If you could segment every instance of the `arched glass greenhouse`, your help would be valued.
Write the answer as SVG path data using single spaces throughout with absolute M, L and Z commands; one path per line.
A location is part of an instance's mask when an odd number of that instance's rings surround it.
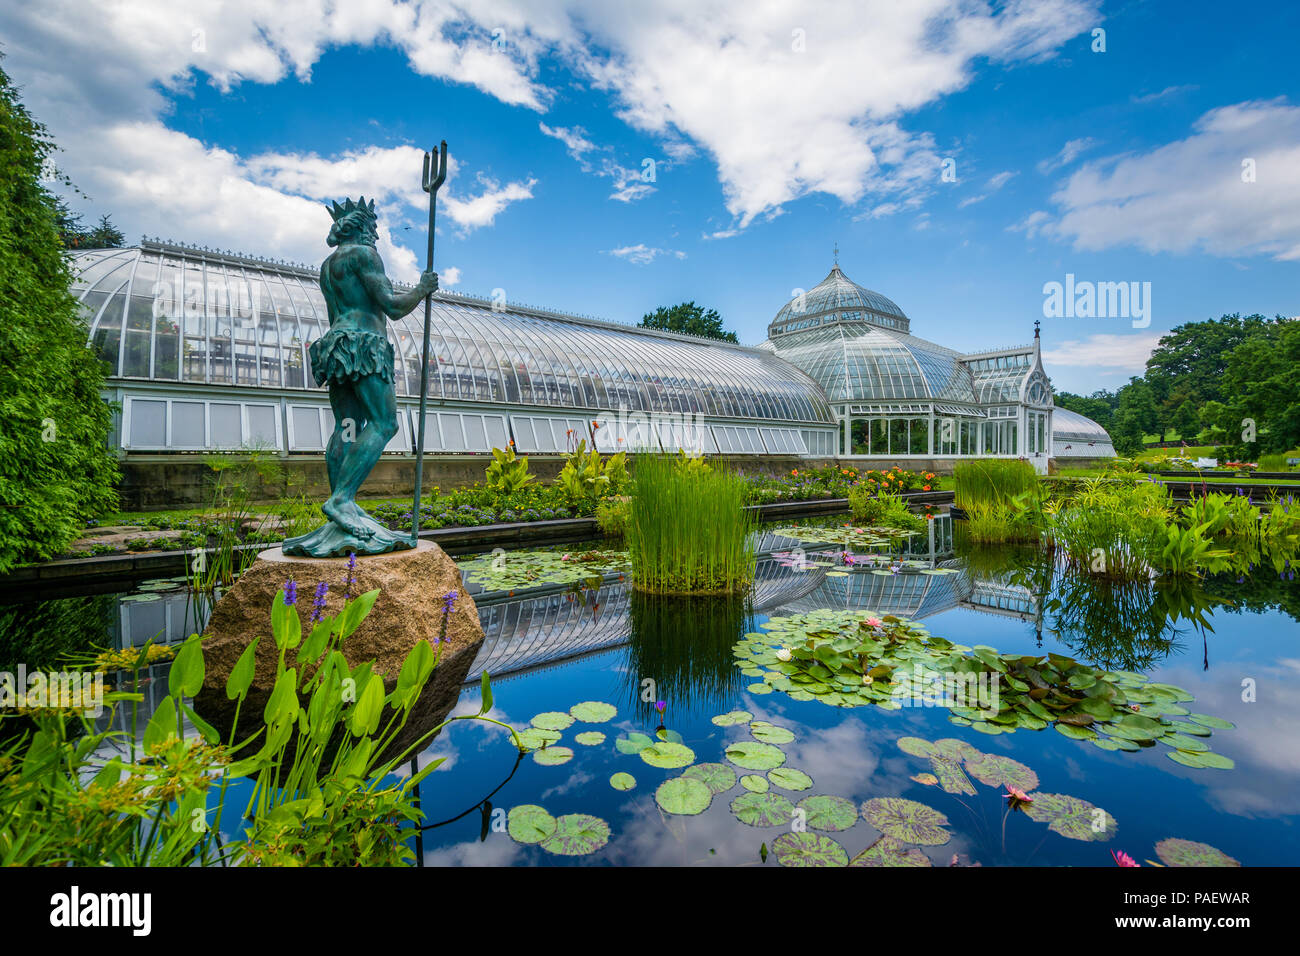
M 565 452 L 582 440 L 600 449 L 683 448 L 723 454 L 827 455 L 833 452 L 834 421 L 823 393 L 808 376 L 787 362 L 757 349 L 439 292 L 434 296 L 426 451 L 484 452 L 513 440 L 521 453 Z M 329 326 L 317 273 L 308 268 L 146 240 L 139 248 L 88 251 L 73 255 L 79 278 L 74 289 L 83 305 L 92 344 L 110 365 L 114 397 L 123 403 L 119 441 L 128 452 L 232 448 L 260 444 L 292 452 L 321 451 L 332 425 L 326 391 L 313 385 L 308 348 Z M 413 452 L 424 309 L 389 324 L 401 421 L 389 451 Z
M 837 264 L 822 283 L 782 307 L 769 327 L 769 340 L 755 348 L 441 292 L 434 296 L 426 451 L 445 454 L 482 453 L 513 441 L 517 451 L 535 454 L 564 453 L 583 441 L 603 451 L 685 448 L 707 454 L 947 458 L 968 455 L 1010 455 L 1045 460 L 1091 425 L 1090 458 L 1113 453 L 1103 429 L 1077 415 L 1060 418 L 1069 431 L 1054 434 L 1051 391 L 1035 339 L 1031 346 L 969 355 L 911 336 L 909 319 L 894 302 L 849 280 Z M 137 247 L 74 252 L 75 292 L 82 304 L 90 342 L 110 366 L 111 399 L 121 404 L 116 441 L 128 455 L 264 447 L 287 453 L 321 454 L 333 424 L 326 391 L 314 385 L 308 348 L 329 326 L 317 271 L 308 267 L 146 239 Z M 392 454 L 413 454 L 418 414 L 423 308 L 390 324 L 400 429 L 387 449 Z

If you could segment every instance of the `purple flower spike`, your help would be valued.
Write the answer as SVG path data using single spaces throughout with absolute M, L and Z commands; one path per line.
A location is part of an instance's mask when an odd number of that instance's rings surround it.
M 297 596 L 297 587 L 296 583 L 293 579 L 289 579 L 284 585 L 285 603 L 288 607 L 296 604 Z
M 312 607 L 313 609 L 310 621 L 313 625 L 321 620 L 326 604 L 326 596 L 328 589 L 328 584 L 322 581 L 317 584 L 314 596 Z

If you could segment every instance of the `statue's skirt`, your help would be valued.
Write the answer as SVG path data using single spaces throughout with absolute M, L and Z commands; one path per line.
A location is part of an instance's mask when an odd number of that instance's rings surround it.
M 393 382 L 395 354 L 393 347 L 386 335 L 369 331 L 353 329 L 331 329 L 309 347 L 312 370 L 317 386 L 335 382 L 346 383 L 376 375 L 386 382 Z

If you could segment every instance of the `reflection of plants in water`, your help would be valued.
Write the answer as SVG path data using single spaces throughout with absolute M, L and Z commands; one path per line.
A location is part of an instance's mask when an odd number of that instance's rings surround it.
M 117 597 L 111 594 L 62 598 L 0 607 L 0 671 L 13 673 L 21 661 L 29 671 L 58 670 L 74 656 L 85 653 L 104 642 L 105 635 L 111 631 L 117 605 Z
M 1063 644 L 1105 669 L 1145 670 L 1157 665 L 1181 646 L 1178 640 L 1180 621 L 1191 625 L 1203 634 L 1214 632 L 1206 613 L 1217 601 L 1207 595 L 1196 579 L 1168 578 L 1128 580 L 1107 580 L 1063 567 L 1056 576 L 1053 594 L 1043 601 L 1043 610 L 1052 616 L 1050 629 Z
M 707 706 L 724 706 L 743 684 L 743 676 L 732 664 L 732 647 L 743 637 L 750 608 L 747 600 L 737 597 L 672 597 L 631 592 L 630 599 L 631 636 L 626 674 L 628 698 L 637 721 L 656 724 L 660 721 L 654 704 L 661 700 L 676 711 L 698 703 Z M 654 682 L 652 693 L 647 693 L 646 679 Z

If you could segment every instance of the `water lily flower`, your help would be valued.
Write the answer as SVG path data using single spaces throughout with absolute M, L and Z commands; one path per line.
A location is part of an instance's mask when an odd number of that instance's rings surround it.
M 667 706 L 666 701 L 659 700 L 655 704 L 655 708 L 657 712 L 661 715 L 665 712 Z
M 1021 789 L 1008 784 L 1007 787 L 1007 792 L 1004 796 L 1008 803 L 1009 808 L 1013 810 L 1018 809 L 1022 806 L 1033 803 L 1033 798 Z
M 869 685 L 873 682 L 874 678 L 869 674 L 864 674 L 862 678 L 862 683 L 865 685 Z
M 874 618 L 868 618 L 865 623 L 869 626 L 874 628 L 883 626 L 883 622 L 881 619 L 872 617 Z
M 1140 867 L 1136 860 L 1123 851 L 1111 850 L 1111 854 L 1116 864 L 1121 867 Z
M 784 662 L 790 661 L 792 656 L 791 651 L 787 648 L 783 647 L 774 652 L 777 659 Z

